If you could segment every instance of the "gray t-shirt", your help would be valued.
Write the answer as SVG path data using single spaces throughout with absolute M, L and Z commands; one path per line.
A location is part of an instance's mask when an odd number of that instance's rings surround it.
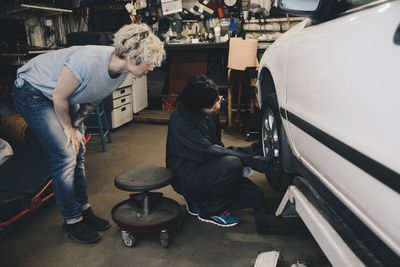
M 64 66 L 68 67 L 79 83 L 80 85 L 69 98 L 69 104 L 78 104 L 96 102 L 101 100 L 109 95 L 123 83 L 128 73 L 123 73 L 118 77 L 114 79 L 110 78 L 108 70 L 108 64 L 115 47 L 103 46 L 87 45 L 89 46 L 75 46 L 36 56 L 23 66 L 17 70 L 17 79 L 20 78 L 28 82 L 35 88 L 41 91 L 45 96 L 51 100 L 54 89 L 61 72 Z

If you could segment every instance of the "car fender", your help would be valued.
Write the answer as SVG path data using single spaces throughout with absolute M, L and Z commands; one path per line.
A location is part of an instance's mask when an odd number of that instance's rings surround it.
M 297 35 L 305 27 L 312 21 L 308 18 L 296 25 L 279 38 L 270 46 L 266 50 L 260 61 L 257 85 L 257 100 L 260 106 L 265 102 L 267 94 L 276 92 L 279 108 L 283 107 L 286 111 L 287 92 L 286 89 L 286 69 L 287 59 L 293 39 L 293 35 Z M 300 158 L 298 153 L 295 149 L 290 134 L 290 130 L 288 127 L 288 122 L 284 119 L 286 114 L 280 114 L 283 115 L 282 124 L 285 132 L 287 144 L 291 147 L 292 152 L 296 157 Z M 275 87 L 273 88 L 262 88 L 262 79 L 267 71 L 269 78 Z

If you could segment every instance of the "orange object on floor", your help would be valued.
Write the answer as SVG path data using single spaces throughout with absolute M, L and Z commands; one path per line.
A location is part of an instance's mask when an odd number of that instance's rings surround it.
M 40 189 L 32 198 L 29 193 L 25 194 L 20 192 L 0 192 L 0 210 L 2 211 L 2 215 L 0 218 L 0 231 L 4 229 L 27 214 L 37 209 L 43 205 L 47 201 L 51 199 L 54 195 L 51 189 L 52 184 L 52 180 L 51 176 L 48 176 L 44 186 L 40 187 L 40 184 L 38 185 Z M 85 142 L 86 144 L 90 141 L 91 137 L 90 133 L 86 133 L 85 138 Z M 3 216 L 8 217 L 3 219 Z M 6 177 L 2 178 L 3 179 L 7 179 Z

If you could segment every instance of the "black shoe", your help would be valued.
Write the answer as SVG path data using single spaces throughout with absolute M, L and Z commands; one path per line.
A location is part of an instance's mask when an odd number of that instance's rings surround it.
M 99 234 L 95 231 L 91 229 L 87 226 L 83 220 L 73 224 L 68 224 L 64 223 L 63 225 L 63 229 L 64 233 L 74 240 L 81 243 L 92 243 L 97 242 L 100 238 Z
M 94 230 L 99 231 L 104 231 L 110 228 L 110 226 L 109 222 L 96 216 L 93 212 L 91 208 L 89 206 L 89 208 L 81 212 L 83 217 L 83 220 L 86 224 L 88 226 Z

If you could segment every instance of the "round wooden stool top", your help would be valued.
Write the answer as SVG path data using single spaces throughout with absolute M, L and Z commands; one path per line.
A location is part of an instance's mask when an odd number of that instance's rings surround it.
M 114 183 L 116 187 L 122 190 L 126 191 L 137 192 L 148 191 L 160 188 L 169 185 L 173 177 L 173 173 L 168 169 L 164 167 L 143 167 L 129 170 L 121 174 L 116 177 Z

